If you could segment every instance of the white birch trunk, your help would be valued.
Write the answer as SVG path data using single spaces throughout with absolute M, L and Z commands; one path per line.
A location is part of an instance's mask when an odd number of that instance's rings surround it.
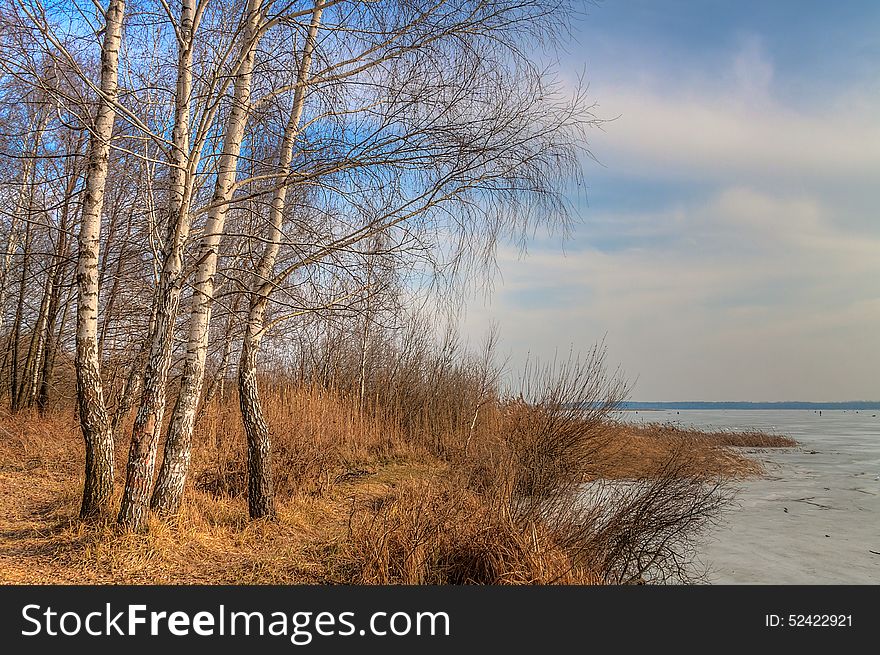
M 168 217 L 169 224 L 157 294 L 155 320 L 150 336 L 150 347 L 143 376 L 141 400 L 132 431 L 124 491 L 118 522 L 133 531 L 145 530 L 153 480 L 158 444 L 166 402 L 168 375 L 173 347 L 173 332 L 178 313 L 182 282 L 184 252 L 191 225 L 190 202 L 192 194 L 192 177 L 190 169 L 190 103 L 191 99 L 195 4 L 194 0 L 183 0 L 180 15 L 178 64 L 170 178 Z
M 249 0 L 246 8 L 239 67 L 233 87 L 232 107 L 226 123 L 224 142 L 212 203 L 199 246 L 198 263 L 194 285 L 186 357 L 179 396 L 174 408 L 165 447 L 163 460 L 151 503 L 153 508 L 163 514 L 175 513 L 179 507 L 190 459 L 192 434 L 204 378 L 207 347 L 219 248 L 222 238 L 228 208 L 237 174 L 237 165 L 249 110 L 252 75 L 258 39 L 258 31 L 263 11 L 263 0 Z
M 30 177 L 30 168 L 33 164 L 33 159 L 27 156 L 23 165 L 21 190 L 19 194 L 16 210 L 11 216 L 10 227 L 3 259 L 2 267 L 0 267 L 0 334 L 3 333 L 4 326 L 3 321 L 8 277 L 12 262 L 17 246 L 20 216 L 24 212 L 26 205 L 27 183 Z
M 80 423 L 85 443 L 85 478 L 81 514 L 83 518 L 107 513 L 113 489 L 113 441 L 104 400 L 100 369 L 100 353 L 98 347 L 98 305 L 99 295 L 98 270 L 101 220 L 118 88 L 118 64 L 126 0 L 109 0 L 101 56 L 100 96 L 88 153 L 88 166 L 78 239 L 77 280 L 78 293 L 75 366 L 77 379 L 77 393 Z

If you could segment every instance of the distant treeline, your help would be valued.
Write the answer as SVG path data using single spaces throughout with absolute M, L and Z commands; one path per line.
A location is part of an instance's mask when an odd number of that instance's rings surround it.
M 872 410 L 880 409 L 880 401 L 811 402 L 797 401 L 762 402 L 736 401 L 721 401 L 717 402 L 695 401 L 645 402 L 629 401 L 620 403 L 619 408 L 623 410 L 728 410 Z

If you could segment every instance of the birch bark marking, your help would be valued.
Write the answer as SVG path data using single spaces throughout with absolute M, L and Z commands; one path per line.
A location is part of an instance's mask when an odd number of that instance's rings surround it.
M 239 395 L 242 418 L 248 441 L 248 496 L 249 514 L 252 519 L 271 518 L 275 516 L 273 479 L 271 460 L 271 436 L 262 408 L 257 385 L 257 367 L 256 358 L 264 331 L 264 315 L 273 286 L 271 280 L 280 246 L 282 225 L 288 187 L 284 180 L 290 176 L 293 147 L 298 133 L 304 105 L 305 90 L 323 8 L 323 4 L 317 4 L 314 9 L 303 49 L 302 59 L 297 75 L 297 82 L 290 119 L 286 127 L 279 156 L 279 175 L 281 182 L 275 192 L 270 212 L 270 233 L 251 283 L 249 313 L 242 348 L 239 370 Z
M 93 129 L 90 138 L 85 188 L 80 223 L 76 277 L 78 291 L 75 365 L 77 381 L 77 396 L 81 428 L 85 444 L 85 479 L 81 512 L 83 518 L 107 514 L 113 489 L 113 445 L 104 398 L 100 370 L 100 353 L 98 349 L 98 269 L 101 219 L 117 96 L 119 51 L 122 35 L 125 0 L 110 0 L 105 15 L 105 30 L 101 53 L 100 93 Z
M 133 531 L 145 530 L 159 439 L 166 402 L 168 376 L 173 346 L 173 330 L 178 313 L 182 282 L 184 252 L 191 226 L 190 203 L 192 191 L 190 157 L 190 104 L 191 98 L 195 8 L 193 0 L 183 0 L 181 6 L 178 49 L 177 82 L 175 97 L 175 120 L 173 130 L 168 213 L 169 221 L 157 294 L 155 320 L 150 335 L 149 353 L 143 375 L 141 399 L 132 431 L 128 460 L 125 489 L 118 519 L 120 524 Z
M 151 501 L 152 508 L 163 514 L 174 514 L 179 508 L 190 460 L 192 434 L 204 377 L 208 338 L 219 246 L 222 239 L 226 215 L 237 173 L 237 165 L 250 107 L 251 82 L 264 0 L 249 0 L 247 4 L 238 69 L 234 83 L 232 106 L 226 123 L 224 141 L 213 198 L 199 246 L 198 261 L 193 291 L 186 357 L 179 395 L 173 411 L 161 467 Z

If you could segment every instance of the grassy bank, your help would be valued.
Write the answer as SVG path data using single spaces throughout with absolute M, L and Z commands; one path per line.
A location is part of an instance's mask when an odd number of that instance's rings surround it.
M 614 583 L 689 581 L 699 576 L 690 559 L 698 536 L 716 521 L 730 496 L 730 480 L 761 474 L 760 466 L 733 447 L 773 447 L 794 445 L 788 438 L 754 433 L 707 434 L 658 425 L 634 427 L 611 422 L 605 413 L 571 410 L 554 401 L 530 403 L 494 398 L 465 403 L 447 394 L 363 407 L 363 398 L 317 385 L 266 381 L 265 405 L 274 436 L 279 518 L 273 522 L 249 522 L 246 504 L 245 440 L 234 396 L 212 402 L 200 416 L 185 505 L 171 523 L 153 519 L 149 535 L 119 534 L 113 524 L 86 525 L 77 520 L 84 454 L 73 409 L 58 408 L 43 418 L 31 413 L 0 417 L 0 582 L 17 583 L 483 583 L 491 584 Z M 117 494 L 121 494 L 127 431 L 124 425 L 117 438 Z

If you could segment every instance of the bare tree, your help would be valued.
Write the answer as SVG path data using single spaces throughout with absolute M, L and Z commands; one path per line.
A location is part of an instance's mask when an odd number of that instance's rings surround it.
M 194 0 L 183 0 L 175 28 L 178 50 L 177 78 L 171 150 L 168 219 L 168 227 L 164 242 L 162 269 L 156 294 L 155 315 L 149 337 L 149 351 L 143 376 L 141 401 L 133 428 L 129 454 L 125 489 L 118 521 L 134 529 L 144 529 L 152 487 L 156 455 L 166 401 L 167 378 L 171 362 L 174 326 L 177 316 L 184 271 L 184 252 L 189 235 L 191 220 L 190 203 L 192 198 L 194 157 L 190 154 L 190 119 L 192 88 L 194 37 L 201 13 L 208 4 L 202 1 L 197 10 Z
M 459 279 L 491 262 L 499 237 L 522 238 L 538 223 L 564 226 L 568 218 L 563 186 L 578 170 L 586 128 L 594 122 L 580 92 L 570 93 L 533 60 L 532 52 L 552 40 L 568 16 L 566 0 L 548 4 L 530 0 L 301 0 L 141 0 L 123 24 L 124 2 L 6 0 L 1 38 L 13 55 L 0 64 L 0 99 L 14 100 L 13 85 L 50 99 L 12 139 L 17 159 L 3 162 L 0 309 L 6 387 L 16 407 L 49 404 L 55 359 L 73 353 L 64 317 L 76 307 L 76 370 L 80 419 L 87 449 L 83 516 L 105 513 L 113 486 L 113 436 L 136 404 L 118 523 L 131 530 L 144 530 L 150 508 L 167 515 L 178 510 L 185 488 L 198 409 L 226 379 L 226 370 L 237 355 L 239 404 L 248 440 L 251 516 L 273 515 L 271 430 L 257 389 L 262 370 L 286 364 L 293 350 L 317 377 L 350 376 L 362 410 L 369 411 L 371 386 L 381 377 L 374 367 L 408 293 L 423 283 L 450 291 Z M 489 380 L 466 413 L 473 425 L 491 385 Z M 79 245 L 73 274 L 69 231 L 79 224 Z M 165 448 L 155 483 L 159 445 L 166 422 Z M 77 288 L 76 304 L 64 298 L 71 287 Z M 310 348 L 311 328 L 323 342 Z M 170 389 L 179 389 L 170 413 Z M 207 368 L 219 373 L 206 385 Z
M 114 444 L 105 403 L 101 373 L 101 355 L 98 348 L 98 310 L 99 306 L 98 265 L 100 250 L 101 211 L 103 206 L 118 92 L 118 71 L 120 46 L 122 37 L 125 0 L 109 0 L 107 9 L 101 13 L 104 18 L 99 96 L 87 154 L 88 163 L 80 222 L 76 275 L 78 292 L 77 305 L 76 364 L 79 416 L 86 449 L 85 480 L 81 513 L 83 517 L 107 514 L 113 490 Z
M 204 378 L 210 321 L 219 248 L 236 179 L 238 160 L 249 111 L 253 67 L 265 8 L 262 0 L 248 0 L 242 19 L 240 52 L 235 69 L 232 104 L 226 123 L 223 147 L 214 192 L 199 249 L 197 270 L 193 290 L 186 358 L 179 396 L 173 411 L 160 472 L 151 503 L 154 509 L 164 513 L 174 512 L 179 507 L 190 459 L 192 434 Z M 142 465 L 138 478 L 138 500 L 152 481 L 152 468 L 155 457 L 155 443 L 141 455 Z M 133 494 L 124 505 L 119 517 L 137 528 L 144 523 L 143 510 L 134 507 Z
M 251 283 L 249 309 L 239 365 L 239 397 L 242 416 L 248 440 L 248 468 L 249 474 L 248 497 L 249 511 L 252 518 L 272 517 L 275 513 L 271 463 L 271 446 L 269 428 L 263 413 L 257 386 L 257 353 L 265 330 L 264 317 L 271 291 L 273 274 L 282 238 L 282 226 L 288 187 L 282 183 L 274 192 L 270 212 L 269 233 Z M 299 133 L 308 79 L 323 7 L 319 2 L 314 8 L 303 48 L 291 113 L 285 129 L 279 156 L 278 169 L 281 178 L 285 179 L 290 176 L 294 144 Z
M 351 275 L 355 264 L 350 255 L 356 245 L 385 234 L 398 266 L 419 257 L 435 266 L 441 263 L 430 251 L 443 236 L 460 229 L 455 261 L 469 256 L 490 258 L 496 237 L 505 230 L 514 232 L 542 209 L 541 221 L 566 218 L 555 175 L 574 172 L 579 131 L 585 124 L 580 103 L 556 105 L 538 70 L 523 64 L 515 45 L 516 29 L 505 37 L 504 32 L 519 21 L 527 22 L 543 12 L 538 7 L 478 2 L 448 13 L 437 3 L 414 15 L 401 8 L 374 41 L 359 43 L 360 33 L 350 26 L 345 30 L 358 54 L 339 62 L 327 62 L 324 70 L 307 78 L 301 66 L 295 83 L 274 89 L 273 96 L 294 88 L 294 117 L 302 110 L 302 91 L 306 86 L 313 97 L 326 103 L 311 114 L 295 172 L 289 169 L 292 123 L 286 124 L 278 168 L 264 177 L 276 180 L 268 231 L 250 290 L 250 311 L 239 370 L 239 399 L 248 439 L 250 509 L 252 517 L 271 516 L 271 443 L 256 387 L 256 352 L 266 327 L 264 317 L 271 293 L 285 286 L 293 273 L 330 265 Z M 313 232 L 305 255 L 295 255 L 273 272 L 281 246 L 293 244 L 282 238 L 285 187 L 318 188 L 338 222 L 331 233 L 320 238 Z M 361 394 L 365 385 L 367 327 L 361 337 Z M 495 48 L 496 58 L 486 58 L 480 47 Z M 295 219 L 301 239 L 304 217 Z M 314 19 L 309 28 L 309 39 L 318 27 Z M 372 258 L 365 273 L 370 287 Z M 285 320 L 282 312 L 271 324 Z M 339 103 L 348 94 L 350 105 Z M 307 40 L 305 55 L 312 56 Z

